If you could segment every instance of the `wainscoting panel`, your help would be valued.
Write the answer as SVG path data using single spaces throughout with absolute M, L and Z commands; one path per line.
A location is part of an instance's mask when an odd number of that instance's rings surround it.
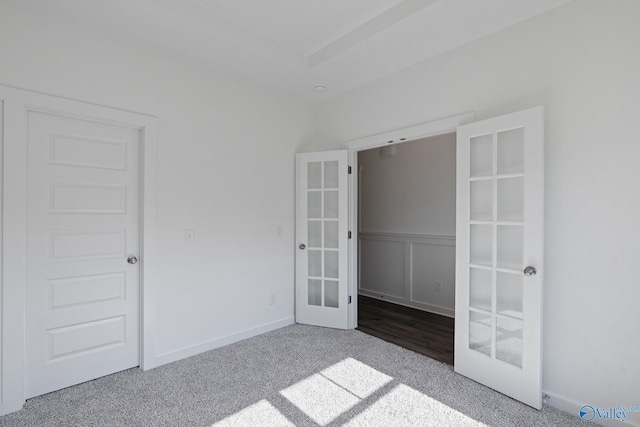
M 455 295 L 455 237 L 371 232 L 361 232 L 359 236 L 359 294 L 451 317 L 454 317 Z
M 405 299 L 409 295 L 406 288 L 405 265 L 407 257 L 406 250 L 406 246 L 404 242 L 380 240 L 376 239 L 363 239 L 361 236 L 360 243 L 360 284 L 366 284 L 366 290 L 372 292 L 382 295 L 389 296 L 401 299 Z

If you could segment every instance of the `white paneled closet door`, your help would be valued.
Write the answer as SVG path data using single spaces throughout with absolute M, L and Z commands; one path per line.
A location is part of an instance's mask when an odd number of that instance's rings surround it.
M 136 262 L 139 255 L 139 155 L 140 133 L 138 129 L 73 114 L 32 107 L 26 112 L 28 125 L 27 218 L 26 364 L 26 398 L 39 395 L 139 365 L 139 266 Z

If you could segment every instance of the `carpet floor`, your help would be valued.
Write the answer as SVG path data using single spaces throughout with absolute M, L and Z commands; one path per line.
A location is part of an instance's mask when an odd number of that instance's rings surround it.
M 564 426 L 585 426 L 577 417 L 549 407 L 538 411 L 452 372 L 452 367 L 355 330 L 343 331 L 299 325 L 294 325 L 144 372 L 135 368 L 28 400 L 23 410 L 0 417 L 0 426 L 268 426 L 379 426 L 390 427 L 413 426 Z

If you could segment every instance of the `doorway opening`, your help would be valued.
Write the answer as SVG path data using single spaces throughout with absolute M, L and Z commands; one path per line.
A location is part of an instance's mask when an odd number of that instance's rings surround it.
M 357 217 L 358 221 L 358 329 L 362 331 L 453 366 L 455 279 L 456 133 L 446 133 L 396 144 L 358 151 Z

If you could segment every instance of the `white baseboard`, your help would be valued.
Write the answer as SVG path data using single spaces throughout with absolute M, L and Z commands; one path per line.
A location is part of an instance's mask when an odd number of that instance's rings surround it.
M 568 398 L 547 391 L 543 391 L 543 394 L 550 396 L 546 403 L 550 406 L 568 413 L 577 417 L 579 417 L 579 412 L 584 403 L 580 403 Z M 611 426 L 621 427 L 625 426 L 640 427 L 640 416 L 636 413 L 628 415 L 630 416 L 624 423 L 618 420 L 609 420 L 597 418 L 587 424 L 592 425 L 599 425 L 608 427 Z M 593 402 L 591 404 L 595 406 Z
M 182 349 L 158 355 L 154 358 L 153 368 L 176 361 L 218 348 L 246 339 L 287 326 L 295 323 L 295 318 L 290 316 L 279 320 L 261 325 L 253 328 L 247 329 L 209 341 Z
M 371 292 L 361 289 L 360 289 L 358 293 L 360 295 L 408 307 L 452 318 L 455 318 L 455 310 L 445 307 L 429 304 L 421 303 L 413 301 L 408 301 L 404 299 L 395 297 L 388 295 L 381 296 L 380 292 Z

